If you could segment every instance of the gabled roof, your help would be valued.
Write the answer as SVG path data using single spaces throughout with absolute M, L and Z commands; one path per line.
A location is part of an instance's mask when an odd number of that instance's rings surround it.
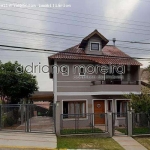
M 101 38 L 102 43 L 102 47 L 103 47 L 110 41 L 106 39 L 102 34 L 97 31 L 99 30 L 94 30 L 94 31 L 84 38 L 81 42 L 79 46 L 79 48 L 84 48 L 86 45 L 88 41 L 92 36 L 96 35 Z
M 86 54 L 83 48 L 79 48 L 79 45 L 77 45 L 75 46 L 60 52 L 56 54 L 49 57 L 49 64 L 52 64 L 52 62 L 54 59 L 61 60 L 86 60 L 94 62 L 100 64 L 110 64 L 127 65 L 143 65 L 140 63 L 136 60 L 132 58 L 131 57 L 120 50 L 115 46 L 109 45 L 105 46 L 102 50 L 103 55 L 98 55 Z

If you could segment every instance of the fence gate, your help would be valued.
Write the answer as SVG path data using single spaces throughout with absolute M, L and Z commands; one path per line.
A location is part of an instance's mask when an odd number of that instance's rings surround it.
M 128 122 L 127 113 L 113 113 L 113 124 L 112 122 L 113 126 L 113 135 L 119 135 L 117 136 L 122 135 L 128 135 Z
M 49 133 L 53 133 L 55 132 L 54 125 L 54 118 L 53 116 L 54 112 L 54 108 L 53 104 L 48 105 L 48 106 L 44 104 L 10 104 L 12 105 L 6 104 L 8 105 L 0 105 L 0 129 L 3 131 L 13 131 L 32 132 L 38 132 Z

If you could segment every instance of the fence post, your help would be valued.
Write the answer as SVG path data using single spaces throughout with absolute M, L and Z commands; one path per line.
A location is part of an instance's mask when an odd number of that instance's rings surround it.
M 27 115 L 26 119 L 27 117 L 26 123 L 27 121 L 26 130 L 28 133 L 29 131 L 29 105 L 27 103 L 26 108 L 27 106 L 26 112 L 27 114 L 26 117 Z
M 133 125 L 132 117 L 133 117 L 132 111 L 128 111 L 127 116 L 127 124 L 128 136 L 132 136 L 132 132 L 133 128 L 132 129 Z
M 112 112 L 108 112 L 107 114 L 108 124 L 108 131 L 111 138 L 113 135 L 113 119 Z
M 58 135 L 59 137 L 60 133 L 60 123 L 61 115 L 60 110 L 61 106 L 60 108 L 60 102 L 57 101 L 56 104 L 56 108 L 55 113 L 56 111 L 55 118 L 55 123 L 56 135 Z

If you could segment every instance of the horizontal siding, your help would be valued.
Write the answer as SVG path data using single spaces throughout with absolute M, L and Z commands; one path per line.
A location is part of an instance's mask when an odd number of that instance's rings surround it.
M 141 92 L 141 85 L 101 85 L 85 86 L 73 86 L 69 85 L 71 86 L 66 85 L 68 86 L 63 86 L 57 87 L 57 91 L 60 92 Z

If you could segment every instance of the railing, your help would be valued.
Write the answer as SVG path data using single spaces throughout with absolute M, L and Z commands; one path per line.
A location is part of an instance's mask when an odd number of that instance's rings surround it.
M 89 134 L 98 133 L 100 134 L 108 132 L 108 126 L 107 128 L 108 123 L 107 114 L 105 113 L 100 113 L 96 114 L 92 113 L 88 113 L 84 114 L 61 114 L 60 117 L 60 131 L 61 135 L 74 134 Z
M 99 81 L 92 81 L 90 82 L 94 85 L 102 85 L 100 84 L 104 85 L 108 84 L 113 85 L 111 84 L 115 85 L 113 84 L 126 85 L 140 85 L 140 81 L 128 81 L 114 80 L 101 80 Z

